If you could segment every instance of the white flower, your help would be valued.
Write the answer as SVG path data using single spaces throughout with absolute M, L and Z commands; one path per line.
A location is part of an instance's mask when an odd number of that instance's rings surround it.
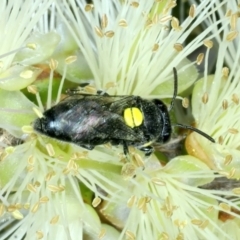
M 210 27 L 204 31 L 185 47 L 184 45 L 185 41 L 194 28 L 200 24 L 212 14 L 208 11 L 214 7 L 214 1 L 207 3 L 203 0 L 197 7 L 192 5 L 189 11 L 189 17 L 184 22 L 180 23 L 176 18 L 171 15 L 171 9 L 176 5 L 176 1 L 155 1 L 151 0 L 134 2 L 130 1 L 117 1 L 113 2 L 105 1 L 97 1 L 92 4 L 86 4 L 85 1 L 58 1 L 58 9 L 62 18 L 76 41 L 92 72 L 95 84 L 98 89 L 108 90 L 108 93 L 140 95 L 144 97 L 172 97 L 173 90 L 173 67 L 177 68 L 179 75 L 179 92 L 189 87 L 197 79 L 197 72 L 193 64 L 202 62 L 203 54 L 199 55 L 196 61 L 191 63 L 185 58 L 202 44 L 205 38 L 212 38 L 213 34 L 209 36 L 210 29 L 215 27 L 217 23 Z
M 229 196 L 234 196 L 232 192 L 221 190 L 211 190 L 197 187 L 212 181 L 215 177 L 214 173 L 204 164 L 194 157 L 188 156 L 180 156 L 173 159 L 164 167 L 162 167 L 151 159 L 151 165 L 146 165 L 144 172 L 141 168 L 136 168 L 136 177 L 124 183 L 126 189 L 123 193 L 121 189 L 113 194 L 103 205 L 101 211 L 106 218 L 119 228 L 123 229 L 119 239 L 123 239 L 127 236 L 131 239 L 178 239 L 210 239 L 214 240 L 221 239 L 230 239 L 227 233 L 219 226 L 218 219 L 219 212 L 222 211 L 229 214 L 229 218 L 237 217 L 239 221 L 239 216 L 235 213 L 231 211 L 231 207 L 238 211 L 239 209 L 237 203 L 223 198 L 222 195 Z
M 239 146 L 240 139 L 239 131 L 240 127 L 239 120 L 240 113 L 239 98 L 240 87 L 239 80 L 240 73 L 239 69 L 240 53 L 238 46 L 239 38 L 238 33 L 239 29 L 238 20 L 235 10 L 238 4 L 234 1 L 226 3 L 225 7 L 219 9 L 222 35 L 222 41 L 219 40 L 219 48 L 215 74 L 212 76 L 207 76 L 207 73 L 204 74 L 204 78 L 197 83 L 193 92 L 193 98 L 192 102 L 193 108 L 193 114 L 196 121 L 196 126 L 205 131 L 216 140 L 217 144 L 210 144 L 202 138 L 193 133 L 188 137 L 187 144 L 189 151 L 200 158 L 205 162 L 213 169 L 221 171 L 221 173 L 229 178 L 239 178 L 240 174 L 239 166 L 240 158 Z M 209 24 L 213 24 L 214 18 L 209 20 Z M 224 11 L 225 8 L 225 16 L 223 15 Z
M 32 83 L 41 72 L 41 69 L 31 66 L 27 66 L 22 62 L 17 60 L 14 64 L 14 60 L 16 53 L 24 49 L 27 49 L 33 54 L 35 46 L 32 44 L 26 44 L 26 40 L 30 35 L 35 27 L 37 23 L 47 9 L 51 5 L 52 1 L 42 0 L 35 0 L 33 1 L 29 0 L 25 1 L 19 0 L 21 1 L 2 1 L 0 5 L 0 12 L 1 16 L 0 27 L 1 34 L 0 45 L 0 88 L 3 89 L 12 91 L 21 89 L 27 86 Z
M 112 194 L 116 189 L 120 190 L 119 180 L 119 176 L 115 174 L 120 172 L 121 168 L 107 163 L 101 162 L 100 159 L 108 160 L 107 156 L 98 151 L 99 162 L 92 160 L 84 153 L 73 153 L 73 149 L 66 145 L 53 142 L 53 144 L 44 142 L 42 138 L 38 139 L 34 133 L 27 142 L 21 145 L 14 147 L 7 147 L 2 154 L 0 168 L 1 175 L 0 182 L 0 196 L 1 202 L 0 206 L 2 218 L 2 221 L 9 221 L 18 220 L 17 223 L 5 229 L 5 225 L 1 226 L 2 234 L 0 235 L 1 239 L 7 239 L 13 234 L 17 239 L 21 239 L 26 233 L 26 239 L 31 239 L 33 235 L 38 238 L 59 239 L 74 239 L 78 236 L 80 240 L 85 235 L 98 237 L 104 231 L 110 227 L 101 225 L 99 218 L 93 209 L 90 205 L 92 196 L 86 190 L 86 186 L 93 191 L 99 199 L 108 199 L 107 195 Z M 109 236 L 115 236 L 119 234 L 110 228 L 110 233 L 106 233 L 106 240 Z M 109 177 L 116 181 L 110 182 L 113 188 L 109 188 Z M 89 204 L 84 203 L 86 200 Z
M 239 191 L 221 191 L 203 189 L 217 177 L 208 166 L 192 156 L 179 156 L 163 166 L 154 155 L 145 161 L 134 151 L 130 151 L 131 163 L 121 156 L 122 148 L 100 146 L 91 151 L 84 151 L 78 147 L 67 143 L 62 143 L 35 133 L 29 126 L 35 117 L 32 110 L 34 106 L 21 92 L 2 91 L 0 97 L 5 96 L 2 107 L 5 112 L 0 118 L 1 126 L 18 137 L 25 133 L 24 143 L 20 145 L 5 147 L 1 154 L 0 169 L 0 217 L 8 224 L 0 226 L 1 239 L 17 238 L 36 239 L 127 239 L 164 239 L 168 238 L 189 239 L 220 239 L 216 234 L 221 233 L 221 238 L 228 237 L 218 224 L 218 215 L 221 210 L 238 219 L 239 215 L 230 209 L 239 210 Z M 183 46 L 185 41 L 194 28 L 217 11 L 213 2 L 202 1 L 197 7 L 192 5 L 188 18 L 182 23 L 170 15 L 171 9 L 176 5 L 175 1 L 110 1 L 104 0 L 95 2 L 94 6 L 81 1 L 56 1 L 59 16 L 55 14 L 54 4 L 51 9 L 54 20 L 62 19 L 64 23 L 57 27 L 58 34 L 50 32 L 56 26 L 54 21 L 39 22 L 33 30 L 42 30 L 40 34 L 33 33 L 29 40 L 33 48 L 39 43 L 33 58 L 28 50 L 24 48 L 13 58 L 17 62 L 28 65 L 35 64 L 42 61 L 46 63 L 46 58 L 55 57 L 49 61 L 50 69 L 47 108 L 52 105 L 52 83 L 54 70 L 62 73 L 62 80 L 67 76 L 71 81 L 77 82 L 93 77 L 97 89 L 107 90 L 111 94 L 139 95 L 147 97 L 172 97 L 172 68 L 177 67 L 179 74 L 180 92 L 189 87 L 197 79 L 197 72 L 193 64 L 202 62 L 203 54 L 199 55 L 195 63 L 190 62 L 185 58 L 204 42 L 208 46 L 209 40 L 215 36 L 216 32 L 209 34 L 219 23 L 214 23 L 186 46 Z M 98 214 L 110 221 L 112 227 L 102 224 Z M 31 88 L 38 98 L 39 108 L 43 109 L 38 91 L 32 86 Z M 31 108 L 26 117 L 16 118 L 18 112 L 22 113 Z M 82 68 L 76 69 L 80 62 L 88 69 L 81 75 Z M 63 81 L 61 81 L 59 93 L 61 93 Z M 230 201 L 224 197 L 229 197 L 235 199 Z M 44 39 L 51 39 L 46 44 Z M 12 58 L 9 66 L 14 62 Z M 24 85 L 30 85 L 31 81 Z M 42 114 L 34 108 L 37 113 Z

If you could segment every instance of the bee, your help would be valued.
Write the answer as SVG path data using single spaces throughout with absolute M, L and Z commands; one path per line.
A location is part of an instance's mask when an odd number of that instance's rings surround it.
M 107 94 L 101 94 L 100 92 L 96 95 L 79 93 L 76 91 L 69 92 L 69 96 L 56 105 L 44 112 L 43 117 L 35 120 L 33 126 L 36 131 L 44 135 L 63 141 L 75 144 L 87 149 L 92 150 L 95 146 L 107 143 L 114 145 L 122 145 L 124 154 L 127 155 L 129 146 L 133 146 L 144 152 L 147 157 L 153 153 L 153 144 L 164 144 L 170 140 L 172 132 L 172 125 L 170 119 L 169 112 L 173 107 L 177 92 L 177 72 L 174 67 L 174 93 L 169 110 L 165 104 L 159 99 L 148 100 L 144 99 L 139 96 L 111 96 Z M 209 135 L 191 126 L 179 124 L 175 124 L 175 126 L 195 131 L 208 139 L 212 142 L 216 142 Z

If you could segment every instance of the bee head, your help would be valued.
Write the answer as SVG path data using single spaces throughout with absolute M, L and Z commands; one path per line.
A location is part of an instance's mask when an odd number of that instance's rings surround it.
M 160 100 L 156 99 L 154 99 L 153 102 L 157 108 L 158 110 L 158 114 L 159 120 L 161 124 L 161 131 L 158 136 L 159 136 L 156 142 L 161 143 L 165 143 L 170 140 L 172 132 L 171 123 L 168 109 L 166 105 Z
M 45 134 L 48 132 L 49 126 L 49 121 L 44 117 L 40 118 L 38 118 L 34 121 L 33 126 L 34 130 L 40 133 Z

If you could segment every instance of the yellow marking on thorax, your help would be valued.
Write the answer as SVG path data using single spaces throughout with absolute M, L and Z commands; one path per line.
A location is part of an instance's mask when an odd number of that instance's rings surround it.
M 124 111 L 124 120 L 127 126 L 128 126 L 132 128 L 137 127 L 141 125 L 143 121 L 143 114 L 139 108 L 133 107 L 131 108 L 126 108 Z

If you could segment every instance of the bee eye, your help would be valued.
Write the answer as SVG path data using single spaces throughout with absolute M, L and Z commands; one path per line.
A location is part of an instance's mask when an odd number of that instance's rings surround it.
M 140 109 L 135 107 L 131 107 L 133 108 L 126 108 L 124 111 L 124 120 L 127 126 L 131 127 L 132 128 L 137 127 L 141 125 L 143 121 L 143 115 Z

